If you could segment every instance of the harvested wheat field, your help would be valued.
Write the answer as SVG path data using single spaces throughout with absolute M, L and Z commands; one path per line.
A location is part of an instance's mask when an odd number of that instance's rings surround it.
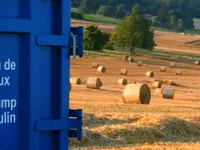
M 70 150 L 133 150 L 143 150 L 189 150 L 191 149 L 196 150 L 200 149 L 200 66 L 192 64 L 187 64 L 179 62 L 176 64 L 176 68 L 167 67 L 167 72 L 160 72 L 160 65 L 169 66 L 170 61 L 141 57 L 134 57 L 135 62 L 128 62 L 118 58 L 79 58 L 75 60 L 71 60 L 71 77 L 78 77 L 84 80 L 82 85 L 72 85 L 70 105 L 71 108 L 79 108 L 83 109 L 83 139 L 79 141 L 75 139 L 70 139 Z M 128 75 L 125 76 L 129 83 L 145 83 L 150 87 L 151 93 L 151 99 L 150 104 L 125 104 L 123 101 L 122 94 L 124 86 L 117 83 L 118 79 L 121 78 L 120 70 L 124 68 L 128 69 Z M 163 81 L 162 88 L 166 87 L 175 88 L 174 99 L 163 99 L 161 93 L 154 91 L 156 90 L 150 86 L 153 79 Z M 100 78 L 102 82 L 102 87 L 99 89 L 92 89 L 86 88 L 86 81 L 90 76 Z M 106 73 L 98 72 L 96 68 L 91 67 L 92 62 L 97 62 L 106 67 Z M 153 71 L 155 74 L 154 78 L 149 78 L 144 74 L 148 71 Z M 176 75 L 176 69 L 182 69 L 184 73 L 180 76 Z M 138 68 L 137 63 L 140 59 L 143 63 L 143 66 Z M 177 84 L 167 84 L 172 82 Z

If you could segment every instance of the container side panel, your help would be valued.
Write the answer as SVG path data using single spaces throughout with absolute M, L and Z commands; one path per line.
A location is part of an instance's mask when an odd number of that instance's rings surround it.
M 1 0 L 0 5 L 0 18 L 18 18 L 19 16 L 19 0 Z
M 15 150 L 18 145 L 18 107 L 19 103 L 18 94 L 19 90 L 18 81 L 18 77 L 19 65 L 18 61 L 19 53 L 19 36 L 17 35 L 12 35 L 0 34 L 0 51 L 1 49 L 0 58 L 0 134 L 0 139 L 1 143 L 0 145 L 0 149 L 7 150 Z M 12 140 L 12 144 L 7 142 L 11 140 Z
M 19 128 L 18 126 L 19 132 L 18 138 L 19 148 L 16 150 L 27 150 L 30 143 L 29 134 L 29 130 L 30 114 L 30 100 L 29 102 L 30 96 L 30 35 L 28 34 L 23 34 L 25 35 L 20 35 L 20 39 L 19 56 L 19 65 L 20 63 L 19 70 L 19 101 L 18 105 L 19 111 Z
M 61 99 L 60 112 L 61 118 L 69 118 L 69 81 L 70 75 L 69 77 L 70 71 L 70 64 L 69 51 L 69 47 L 65 47 L 63 48 L 62 49 L 62 55 L 61 59 L 62 61 L 61 66 L 62 70 L 61 79 Z M 69 0 L 62 0 L 62 9 L 61 7 L 62 13 L 62 34 L 70 36 L 70 19 L 71 5 L 71 1 Z M 66 142 L 65 139 L 68 138 L 68 130 L 63 130 L 65 131 L 61 131 L 60 136 L 60 150 L 64 150 L 69 148 L 67 146 L 68 144 L 68 139 Z
M 60 118 L 59 114 L 60 106 L 60 70 L 61 52 L 60 47 L 45 47 L 41 46 L 40 49 L 40 71 L 41 75 L 40 80 L 40 86 L 43 87 L 41 95 L 39 102 L 40 110 L 40 119 L 58 119 Z M 61 33 L 60 18 L 60 1 L 46 0 L 42 0 L 41 3 L 41 15 L 40 34 L 49 35 L 60 35 Z M 61 131 L 56 131 L 52 132 L 41 132 L 40 135 L 40 149 L 58 150 L 59 148 L 59 132 Z

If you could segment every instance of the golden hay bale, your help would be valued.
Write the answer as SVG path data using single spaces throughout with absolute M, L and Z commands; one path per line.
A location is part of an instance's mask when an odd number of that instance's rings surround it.
M 103 66 L 99 66 L 97 70 L 100 72 L 105 73 L 106 72 L 106 68 Z
M 99 63 L 97 62 L 93 62 L 92 64 L 92 68 L 98 68 L 99 67 Z
M 118 79 L 118 84 L 120 85 L 124 85 L 124 86 L 128 84 L 128 80 L 126 79 Z
M 195 63 L 195 65 L 200 65 L 200 61 L 198 60 L 196 60 Z
M 167 68 L 166 66 L 160 66 L 160 72 L 166 72 Z
M 169 64 L 170 68 L 175 68 L 176 67 L 176 63 L 174 62 L 173 62 Z
M 162 97 L 165 98 L 169 99 L 173 99 L 174 97 L 175 90 L 172 88 L 163 88 L 162 93 Z
M 80 78 L 74 77 L 72 78 L 70 78 L 70 83 L 72 84 L 81 85 L 82 82 Z
M 128 72 L 127 69 L 121 69 L 120 74 L 121 75 L 127 75 Z
M 129 84 L 126 86 L 125 87 L 123 91 L 123 94 L 122 95 L 124 103 L 142 104 L 149 104 L 151 99 L 151 93 L 150 89 L 147 84 Z
M 143 63 L 141 62 L 143 61 L 137 61 L 137 66 L 141 67 Z
M 179 69 L 176 71 L 176 75 L 182 75 L 182 71 L 183 70 Z
M 96 89 L 100 89 L 101 86 L 102 88 L 102 83 L 100 79 L 96 77 L 89 77 L 87 81 L 87 88 Z
M 158 94 L 162 94 L 163 89 L 161 88 L 156 88 L 154 92 Z
M 134 62 L 134 58 L 130 57 L 129 58 L 128 56 L 127 61 L 132 62 Z
M 146 71 L 146 76 L 150 78 L 153 78 L 154 76 L 154 72 L 150 71 L 148 71 L 147 73 Z
M 123 60 L 127 61 L 128 57 L 127 55 L 126 55 L 122 57 L 122 61 Z
M 152 88 L 161 88 L 162 83 L 159 81 L 154 81 L 152 84 Z

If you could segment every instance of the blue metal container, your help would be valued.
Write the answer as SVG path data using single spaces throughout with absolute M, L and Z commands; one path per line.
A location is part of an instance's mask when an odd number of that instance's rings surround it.
M 82 110 L 69 110 L 69 89 L 70 67 L 70 55 L 83 57 L 83 27 L 70 28 L 70 0 L 1 0 L 0 3 L 0 150 L 68 150 L 68 137 L 82 138 Z

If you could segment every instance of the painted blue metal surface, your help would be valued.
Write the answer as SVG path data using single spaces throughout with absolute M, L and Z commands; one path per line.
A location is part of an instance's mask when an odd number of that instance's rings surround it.
M 70 0 L 8 0 L 0 2 L 0 134 L 0 150 L 68 150 L 68 138 L 73 137 L 81 139 L 82 135 L 82 110 L 69 110 L 69 88 L 70 66 L 70 55 L 72 55 L 72 39 L 69 32 L 73 32 L 76 36 L 77 42 L 77 55 L 83 57 L 83 27 L 70 28 L 70 11 L 71 9 Z

